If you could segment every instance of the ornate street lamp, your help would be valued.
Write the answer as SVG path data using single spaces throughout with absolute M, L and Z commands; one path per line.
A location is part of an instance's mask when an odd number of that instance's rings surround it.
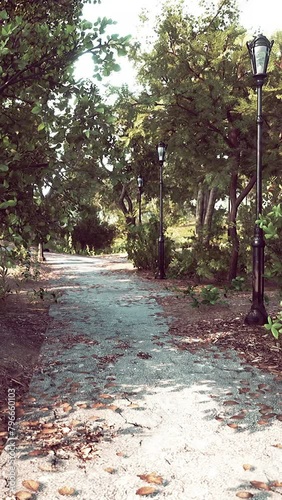
M 267 73 L 267 68 L 273 41 L 270 41 L 260 33 L 253 41 L 247 42 L 247 45 L 251 61 L 253 75 L 256 81 L 257 93 L 257 128 L 256 181 L 256 221 L 262 212 L 262 144 L 261 146 L 263 120 L 262 115 L 262 89 Z M 251 308 L 245 319 L 245 323 L 251 325 L 251 324 L 262 325 L 267 322 L 267 314 L 264 304 L 264 250 L 265 244 L 263 230 L 255 223 L 253 245 L 253 282 L 252 303 Z
M 143 223 L 142 222 L 141 213 L 141 200 L 143 188 L 144 184 L 143 179 L 141 175 L 139 175 L 137 179 L 137 183 L 139 192 L 138 200 L 139 212 L 139 224 Z
M 166 146 L 163 142 L 160 142 L 157 147 L 159 163 L 160 167 L 160 192 L 159 196 L 160 200 L 160 221 L 159 230 L 158 253 L 158 271 L 157 278 L 161 279 L 165 279 L 165 258 L 164 243 L 163 220 L 163 166 L 165 158 Z

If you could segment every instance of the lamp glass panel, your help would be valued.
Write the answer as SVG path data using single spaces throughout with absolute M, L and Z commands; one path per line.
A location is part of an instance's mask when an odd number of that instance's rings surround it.
M 160 145 L 159 147 L 158 145 L 158 153 L 159 161 L 164 161 L 165 151 L 165 147 Z
M 265 74 L 266 72 L 266 68 L 267 50 L 268 50 L 266 46 L 258 45 L 260 46 L 255 46 L 254 50 L 254 54 L 256 63 L 256 74 Z

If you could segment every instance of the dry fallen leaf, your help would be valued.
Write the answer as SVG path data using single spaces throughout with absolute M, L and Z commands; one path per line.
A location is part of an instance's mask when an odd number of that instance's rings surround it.
M 274 445 L 271 446 L 281 449 L 282 449 L 282 444 L 276 444 Z
M 260 489 L 266 490 L 269 491 L 270 489 L 270 487 L 265 483 L 261 481 L 257 481 L 253 480 L 255 481 L 250 481 L 250 483 L 251 483 L 253 487 Z
M 55 425 L 51 422 L 46 422 L 48 423 L 45 423 L 41 426 L 44 428 L 53 428 L 54 426 Z
M 246 499 L 254 497 L 253 496 L 253 494 L 249 492 L 245 491 L 240 491 L 236 493 L 236 496 L 242 499 Z
M 277 487 L 281 488 L 282 486 L 282 482 L 280 481 L 273 481 L 272 483 L 271 481 L 271 486 L 274 487 L 279 488 Z
M 253 470 L 254 468 L 252 465 L 248 464 L 243 464 L 243 467 L 245 471 L 249 470 Z
M 246 413 L 243 411 L 238 414 L 234 415 L 229 418 L 233 419 L 244 419 L 246 417 Z
M 50 463 L 49 465 L 49 463 L 45 465 L 43 464 L 44 465 L 39 465 L 38 467 L 41 471 L 50 472 L 55 472 L 57 470 L 55 466 L 54 466 Z
M 108 467 L 104 469 L 105 471 L 111 474 L 115 474 L 116 473 L 116 469 L 109 467 Z
M 228 423 L 227 425 L 231 428 L 233 429 L 237 429 L 238 428 L 238 424 L 232 423 Z
M 71 487 L 65 486 L 61 488 L 58 491 L 60 495 L 66 496 L 70 496 L 74 494 L 75 493 L 75 489 Z
M 22 480 L 22 485 L 28 489 L 34 492 L 37 492 L 39 488 L 40 484 L 39 482 L 32 480 L 24 480 L 23 482 Z
M 54 427 L 50 428 L 43 428 L 40 433 L 41 434 L 45 435 L 52 434 L 58 431 L 58 429 Z
M 223 405 L 235 405 L 239 404 L 237 401 L 233 400 L 227 400 L 223 402 Z
M 143 487 L 139 488 L 136 492 L 137 495 L 144 496 L 149 495 L 156 492 L 156 489 L 152 487 L 148 486 Z
M 261 419 L 257 421 L 258 425 L 265 425 L 269 424 L 268 420 L 262 419 Z
M 17 492 L 16 493 L 15 495 L 17 500 L 30 500 L 32 498 L 32 494 L 31 493 L 26 491 L 21 490 Z
M 103 399 L 112 399 L 113 397 L 112 395 L 103 393 L 98 396 Z
M 47 455 L 47 451 L 45 451 L 41 449 L 34 449 L 36 450 L 32 450 L 27 454 L 30 456 L 42 456 Z
M 161 485 L 159 484 L 163 484 L 163 478 L 160 476 L 156 475 L 156 473 L 152 472 L 154 473 L 144 474 L 138 475 L 139 478 L 149 483 Z

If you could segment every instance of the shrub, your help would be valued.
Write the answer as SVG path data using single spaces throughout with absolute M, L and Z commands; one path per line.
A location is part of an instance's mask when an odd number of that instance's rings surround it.
M 111 245 L 115 236 L 116 232 L 115 228 L 106 222 L 104 221 L 100 221 L 96 211 L 93 209 L 88 214 L 82 215 L 80 221 L 77 223 L 72 232 L 72 240 L 74 248 L 77 252 L 81 250 L 100 251 L 105 249 Z
M 150 217 L 152 218 L 146 223 L 135 226 L 128 226 L 127 233 L 127 239 L 125 248 L 129 258 L 138 269 L 156 271 L 158 264 L 158 248 L 159 226 L 158 220 L 154 217 Z M 165 269 L 167 269 L 172 259 L 173 253 L 173 244 L 171 239 L 166 236 L 164 241 L 165 255 Z
M 185 247 L 176 253 L 170 267 L 170 274 L 177 277 L 185 277 L 198 280 L 210 280 L 214 279 L 219 280 L 224 280 L 227 274 L 229 263 L 229 250 L 227 246 L 221 246 L 214 244 L 206 244 L 194 238 L 190 240 L 189 248 Z

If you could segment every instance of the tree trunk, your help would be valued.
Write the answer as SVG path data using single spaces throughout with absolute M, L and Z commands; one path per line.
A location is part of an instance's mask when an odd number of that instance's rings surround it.
M 127 191 L 127 187 L 124 183 L 122 190 L 119 200 L 119 205 L 122 211 L 125 216 L 126 222 L 129 225 L 136 225 L 136 222 L 135 217 L 133 213 L 133 204 L 131 199 Z
M 204 216 L 204 191 L 202 186 L 200 185 L 198 192 L 197 198 L 196 209 L 196 234 L 198 237 L 201 232 L 203 224 Z
M 38 244 L 38 261 L 41 262 L 45 261 L 46 260 L 43 253 L 43 243 L 41 242 L 39 243 Z
M 256 181 L 256 173 L 252 176 L 247 185 L 242 191 L 237 198 L 238 174 L 233 172 L 231 175 L 230 188 L 230 200 L 229 223 L 228 234 L 232 245 L 231 254 L 229 265 L 229 273 L 228 278 L 230 282 L 237 277 L 237 273 L 239 254 L 240 244 L 237 232 L 236 222 L 238 209 L 241 203 L 245 198 L 248 194 L 254 185 Z
M 217 188 L 214 187 L 209 191 L 208 196 L 207 203 L 204 220 L 203 226 L 204 228 L 204 243 L 208 245 L 211 235 L 212 218 L 213 218 L 215 202 L 216 202 Z

